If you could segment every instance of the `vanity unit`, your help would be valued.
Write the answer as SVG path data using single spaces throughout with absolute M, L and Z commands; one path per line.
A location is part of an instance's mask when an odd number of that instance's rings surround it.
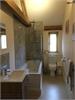
M 0 77 L 1 81 L 0 79 L 1 89 L 1 99 L 38 99 L 41 94 L 42 84 L 42 62 L 38 61 L 34 61 L 32 60 L 27 62 L 28 66 L 27 65 L 27 70 L 29 70 L 27 73 L 25 68 L 25 70 L 23 69 L 16 70 L 11 73 L 10 75 L 5 75 L 7 76 Z
M 24 71 L 16 71 L 12 72 L 12 74 L 8 76 L 2 78 L 1 83 L 1 99 L 22 99 L 26 98 L 26 84 L 25 86 L 26 82 L 26 78 L 25 77 L 26 75 Z

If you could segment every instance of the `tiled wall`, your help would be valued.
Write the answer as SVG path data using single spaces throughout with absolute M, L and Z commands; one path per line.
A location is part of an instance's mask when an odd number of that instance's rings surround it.
M 30 60 L 41 59 L 42 58 L 41 53 L 41 34 L 42 36 L 41 31 L 37 30 L 34 30 L 33 27 L 26 27 L 17 20 L 16 19 L 15 17 L 14 19 L 14 39 L 15 53 L 15 67 L 18 68 L 19 68 L 25 64 L 26 60 Z
M 9 59 L 9 53 L 4 54 L 0 55 L 0 63 L 1 67 L 5 65 L 7 65 L 7 68 L 10 68 Z
M 37 59 L 41 59 L 42 57 L 41 55 L 42 51 L 41 53 L 42 47 L 41 43 L 42 44 L 41 42 L 43 41 L 41 41 L 42 37 L 42 32 L 40 30 L 36 30 L 36 28 L 34 31 L 33 27 L 31 27 L 28 29 L 28 33 L 27 31 L 25 36 L 26 44 L 26 56 L 27 60 L 35 59 L 33 60 Z M 40 26 L 39 25 L 39 27 L 40 27 Z
M 15 53 L 15 67 L 18 68 L 19 68 L 24 65 L 26 59 L 25 54 L 26 50 L 25 49 L 25 33 L 26 31 L 25 26 L 22 25 L 18 20 L 14 19 L 14 39 Z

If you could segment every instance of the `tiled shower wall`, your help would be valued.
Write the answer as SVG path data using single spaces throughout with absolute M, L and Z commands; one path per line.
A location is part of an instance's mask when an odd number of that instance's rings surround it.
M 14 18 L 14 39 L 15 53 L 15 67 L 18 68 L 19 68 L 24 65 L 26 60 L 26 55 L 25 57 L 26 53 L 25 55 L 26 50 L 25 45 L 25 39 L 26 27 L 17 20 Z
M 0 55 L 0 67 L 5 66 L 3 65 L 7 65 L 7 68 L 10 68 L 9 59 L 9 53 L 4 54 Z
M 41 38 L 42 32 L 37 30 L 34 30 L 33 27 L 26 27 L 18 21 L 19 20 L 14 19 L 14 38 L 15 52 L 15 64 L 16 68 L 19 68 L 25 64 L 26 60 L 32 60 L 41 59 L 42 58 L 41 53 L 41 46 L 42 42 L 41 44 Z
M 42 57 L 41 53 L 42 55 L 42 32 L 44 31 L 39 30 L 37 26 L 37 29 L 34 29 L 33 25 L 32 27 L 28 28 L 28 33 L 27 31 L 25 37 L 26 43 L 25 41 L 26 45 L 26 59 L 29 60 L 33 59 L 34 60 L 40 59 L 40 61 Z M 36 23 L 35 22 L 35 24 L 36 24 Z M 40 27 L 40 26 L 39 25 L 39 27 Z M 41 29 L 42 29 L 42 28 L 41 27 Z

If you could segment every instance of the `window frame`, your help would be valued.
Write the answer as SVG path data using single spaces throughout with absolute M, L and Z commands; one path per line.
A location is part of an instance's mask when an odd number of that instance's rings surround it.
M 0 36 L 1 48 L 2 50 L 7 49 L 7 39 L 7 35 L 5 34 L 6 35 L 2 35 Z M 3 40 L 2 36 L 5 36 L 5 42 L 6 42 L 5 44 L 4 42 L 5 46 L 3 46 L 3 41 L 2 38 Z
M 50 53 L 57 53 L 58 51 L 58 32 L 52 31 L 54 32 L 49 32 L 48 35 L 48 49 Z M 54 52 L 50 51 L 50 34 L 56 34 L 56 51 Z
M 6 31 L 5 27 L 0 27 L 0 48 L 2 51 L 7 49 L 8 48 L 7 37 Z M 4 35 L 6 36 L 6 48 L 2 48 L 2 45 L 1 36 Z

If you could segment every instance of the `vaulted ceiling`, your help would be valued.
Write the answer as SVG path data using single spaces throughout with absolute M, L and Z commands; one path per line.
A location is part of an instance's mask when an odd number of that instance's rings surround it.
M 29 21 L 43 21 L 44 25 L 46 26 L 61 25 L 63 24 L 65 11 L 66 4 L 66 0 L 25 0 L 26 6 L 27 11 L 29 19 L 31 20 Z

